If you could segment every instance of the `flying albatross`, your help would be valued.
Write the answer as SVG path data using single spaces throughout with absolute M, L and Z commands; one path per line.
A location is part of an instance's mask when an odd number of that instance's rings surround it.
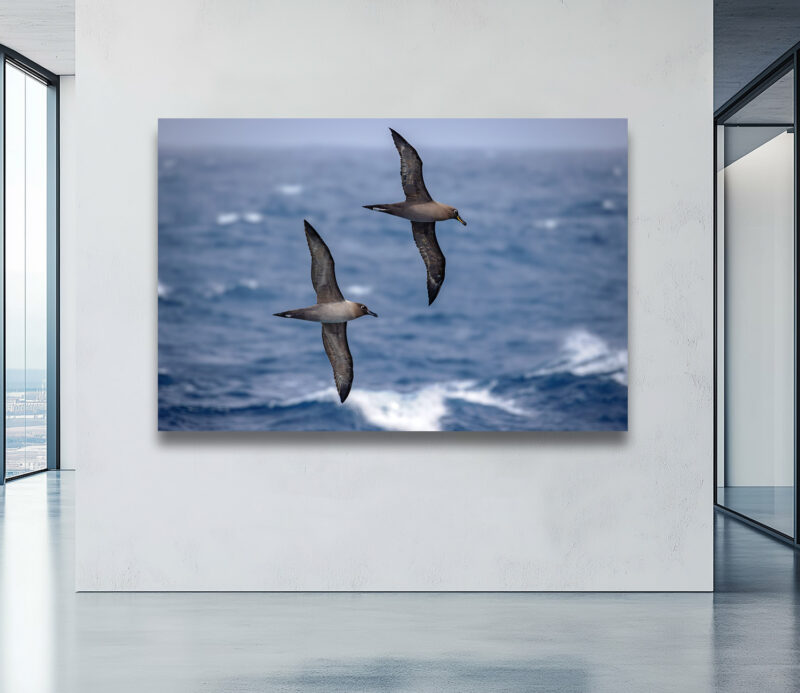
M 405 202 L 370 205 L 364 205 L 365 208 L 401 217 L 411 221 L 413 236 L 427 270 L 427 285 L 429 305 L 436 299 L 445 277 L 445 258 L 438 244 L 435 232 L 435 222 L 455 219 L 466 227 L 466 223 L 460 216 L 457 208 L 434 201 L 426 189 L 422 172 L 423 163 L 416 150 L 400 135 L 394 129 L 390 128 L 393 139 L 401 160 L 401 181 L 406 198 Z
M 273 314 L 279 317 L 318 322 L 322 323 L 322 339 L 325 350 L 332 366 L 336 387 L 342 404 L 346 399 L 351 389 L 353 377 L 353 360 L 348 346 L 346 330 L 347 322 L 366 315 L 378 317 L 376 313 L 369 310 L 366 305 L 344 299 L 336 281 L 334 260 L 327 246 L 314 228 L 304 219 L 305 232 L 311 255 L 311 279 L 317 298 L 317 304 L 307 307 Z

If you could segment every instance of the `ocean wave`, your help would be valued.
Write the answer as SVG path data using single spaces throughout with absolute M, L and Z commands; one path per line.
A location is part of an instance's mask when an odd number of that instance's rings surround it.
M 235 212 L 225 212 L 217 214 L 216 221 L 217 225 L 225 226 L 230 225 L 235 223 L 240 219 L 239 214 Z
M 604 199 L 602 202 L 602 209 L 608 211 L 612 211 L 616 209 L 616 205 L 614 201 L 610 199 Z
M 238 285 L 244 288 L 252 290 L 256 290 L 260 288 L 260 284 L 257 280 L 250 278 L 245 278 L 239 281 Z
M 171 287 L 168 286 L 159 282 L 157 292 L 158 290 L 158 298 L 168 298 L 172 290 Z
M 555 218 L 545 218 L 547 219 L 542 219 L 535 222 L 535 227 L 547 230 L 555 230 L 559 225 L 559 220 Z
M 556 373 L 568 373 L 580 377 L 591 375 L 603 375 L 627 387 L 627 376 L 628 354 L 626 349 L 614 349 L 604 340 L 598 336 L 583 329 L 572 331 L 565 339 L 562 347 L 561 356 L 551 365 L 540 369 L 533 373 L 534 376 L 550 375 Z
M 256 224 L 260 223 L 263 219 L 263 215 L 261 213 L 252 211 L 243 213 L 242 217 L 244 221 L 250 224 Z
M 205 285 L 201 291 L 202 295 L 206 298 L 218 298 L 227 294 L 241 290 L 256 291 L 260 289 L 261 285 L 256 279 L 250 278 L 245 278 L 233 283 L 226 283 L 213 281 Z
M 345 293 L 349 295 L 356 296 L 364 296 L 369 295 L 372 291 L 372 287 L 364 285 L 353 284 L 347 287 Z
M 228 289 L 224 283 L 218 282 L 211 282 L 206 285 L 202 291 L 203 295 L 207 298 L 212 298 L 220 296 L 224 294 Z
M 300 194 L 303 190 L 303 186 L 298 184 L 282 184 L 277 187 L 277 190 L 282 194 L 288 196 L 294 196 Z
M 526 417 L 531 413 L 516 405 L 513 400 L 496 396 L 491 392 L 493 383 L 481 387 L 475 381 L 459 381 L 448 383 L 437 383 L 409 392 L 400 392 L 392 390 L 373 390 L 353 389 L 343 407 L 356 413 L 370 425 L 383 430 L 400 431 L 442 431 L 444 418 L 449 414 L 448 401 L 460 401 L 475 405 L 494 408 L 515 416 Z M 261 412 L 290 409 L 315 404 L 329 404 L 339 407 L 339 398 L 335 388 L 330 387 L 304 396 L 243 407 L 193 407 L 192 412 L 218 415 L 248 412 Z
M 448 415 L 448 400 L 458 400 L 472 404 L 495 408 L 516 416 L 526 416 L 527 412 L 516 406 L 513 400 L 498 397 L 491 392 L 491 386 L 481 387 L 473 381 L 463 381 L 448 383 L 436 383 L 412 392 L 353 390 L 344 406 L 357 409 L 359 414 L 369 423 L 385 430 L 404 431 L 442 431 L 442 420 Z M 332 395 L 335 399 L 335 392 L 331 388 Z

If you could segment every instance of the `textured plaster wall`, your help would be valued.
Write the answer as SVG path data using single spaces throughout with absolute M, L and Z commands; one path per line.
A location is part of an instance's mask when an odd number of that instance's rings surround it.
M 712 588 L 712 195 L 711 183 L 712 7 L 710 0 L 485 2 L 480 1 L 344 2 L 77 0 L 77 235 L 75 240 L 77 412 L 72 421 L 79 462 L 77 506 L 77 587 L 82 590 L 705 590 Z M 555 434 L 159 435 L 156 431 L 157 298 L 156 118 L 180 116 L 586 116 L 630 118 L 630 432 L 626 434 Z

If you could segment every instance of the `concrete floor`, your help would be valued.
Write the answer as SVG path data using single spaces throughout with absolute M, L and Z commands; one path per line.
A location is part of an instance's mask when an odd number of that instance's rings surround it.
M 716 594 L 224 594 L 136 593 L 74 594 L 73 587 L 74 473 L 62 472 L 16 480 L 0 491 L 0 690 L 4 693 L 184 692 L 234 693 L 274 691 L 682 691 L 800 691 L 800 562 L 795 551 L 733 520 L 717 516 Z

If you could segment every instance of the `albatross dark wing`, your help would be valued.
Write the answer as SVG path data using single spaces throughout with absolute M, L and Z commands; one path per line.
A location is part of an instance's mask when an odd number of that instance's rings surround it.
M 342 403 L 346 400 L 351 388 L 353 377 L 353 361 L 348 345 L 346 333 L 347 323 L 322 323 L 322 338 L 325 350 L 332 365 L 336 387 Z
M 427 285 L 429 301 L 429 305 L 433 303 L 438 294 L 445 277 L 445 258 L 439 246 L 435 233 L 435 222 L 415 222 L 411 222 L 414 240 L 425 263 L 427 270 Z
M 317 303 L 327 303 L 344 301 L 344 298 L 338 286 L 335 275 L 335 267 L 333 258 L 327 246 L 316 231 L 308 222 L 304 220 L 306 236 L 311 255 L 311 280 L 317 296 Z
M 422 169 L 422 161 L 417 152 L 402 136 L 390 128 L 393 139 L 401 159 L 401 175 L 402 185 L 407 201 L 420 202 L 433 201 L 424 184 Z

